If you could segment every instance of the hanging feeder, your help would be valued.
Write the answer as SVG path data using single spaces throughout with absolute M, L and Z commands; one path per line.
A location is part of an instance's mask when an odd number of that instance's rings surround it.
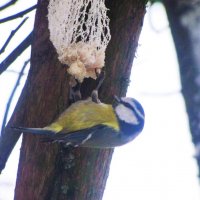
M 96 79 L 96 73 L 100 73 L 105 61 L 105 51 L 111 37 L 110 33 L 109 24 L 109 19 L 107 16 L 107 10 L 108 10 L 105 6 L 104 0 L 50 0 L 48 8 L 48 16 L 50 35 L 50 39 L 55 47 L 58 54 L 58 58 L 60 62 L 69 66 L 68 70 L 67 68 L 68 73 L 75 77 L 80 82 L 82 82 L 84 78 L 90 77 Z

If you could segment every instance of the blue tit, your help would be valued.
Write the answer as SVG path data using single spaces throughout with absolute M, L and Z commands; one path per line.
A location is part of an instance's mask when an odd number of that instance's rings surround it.
M 117 105 L 113 106 L 109 104 L 101 103 L 96 103 L 90 98 L 86 100 L 81 100 L 73 104 L 68 108 L 51 124 L 43 128 L 31 128 L 15 127 L 15 129 L 22 132 L 42 135 L 46 135 L 46 138 L 43 138 L 43 141 L 50 142 L 61 142 L 67 145 L 87 147 L 96 148 L 111 148 L 123 145 L 133 140 L 142 130 L 144 126 L 145 116 L 144 111 L 140 103 L 136 100 L 132 98 L 125 97 L 119 98 L 117 96 Z

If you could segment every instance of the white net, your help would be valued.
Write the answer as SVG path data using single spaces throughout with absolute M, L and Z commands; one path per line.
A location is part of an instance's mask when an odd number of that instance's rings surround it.
M 104 3 L 105 0 L 50 0 L 48 11 L 48 16 L 50 35 L 50 39 L 55 47 L 59 56 L 59 60 L 64 64 L 69 65 L 68 72 L 76 78 L 81 82 L 82 82 L 85 77 L 89 77 L 96 78 L 96 72 L 99 72 L 104 65 L 105 53 L 106 48 L 111 37 L 109 27 L 109 19 L 106 14 L 107 10 Z

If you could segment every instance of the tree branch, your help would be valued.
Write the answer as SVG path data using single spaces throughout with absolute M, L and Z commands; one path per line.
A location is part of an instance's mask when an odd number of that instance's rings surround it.
M 0 7 L 0 11 L 1 11 L 9 7 L 10 6 L 11 6 L 17 2 L 19 0 L 11 0 L 11 1 L 7 3 Z
M 7 103 L 5 112 L 2 124 L 1 131 L 1 137 L 5 137 L 4 135 L 4 131 L 7 119 L 8 114 L 10 107 L 11 101 L 12 103 L 13 98 L 18 86 L 19 86 L 20 82 L 21 79 L 24 73 L 24 71 L 27 65 L 30 61 L 30 57 L 27 61 L 25 61 L 23 66 L 20 72 L 17 80 L 11 94 Z
M 28 18 L 27 16 L 17 27 L 16 29 L 12 30 L 10 34 L 2 48 L 0 50 L 0 54 L 2 54 L 5 50 L 11 40 L 17 31 L 18 31 Z
M 10 64 L 16 60 L 19 55 L 21 55 L 21 54 L 27 47 L 31 45 L 32 41 L 33 32 L 32 32 L 15 48 L 10 54 L 10 55 L 3 60 L 0 64 L 0 74 L 4 72 L 10 65 Z
M 199 172 L 199 179 L 200 177 L 200 153 L 199 149 L 200 143 L 200 128 L 199 124 L 200 118 L 199 112 L 200 104 L 200 88 L 199 81 L 200 73 L 199 68 L 200 64 L 199 53 L 200 39 L 198 34 L 200 22 L 199 20 L 200 16 L 199 10 L 200 8 L 200 4 L 192 1 L 181 1 L 177 0 L 173 1 L 169 0 L 164 0 L 163 3 L 166 9 L 169 22 L 170 23 L 171 31 L 176 49 L 177 56 L 179 64 L 181 84 L 182 84 L 182 93 L 184 98 L 189 121 L 189 124 L 192 137 L 192 141 L 194 144 L 196 152 L 195 153 L 195 157 L 197 161 Z
M 22 77 L 25 69 L 30 60 L 29 58 L 24 64 L 19 74 L 18 78 L 11 94 L 7 104 L 5 113 L 3 121 L 2 126 L 0 137 L 0 173 L 4 168 L 11 152 L 13 149 L 21 134 L 22 133 L 13 133 L 13 130 L 9 128 L 5 129 L 5 125 L 7 120 L 7 116 L 13 97 Z
M 2 19 L 0 19 L 0 24 L 3 23 L 8 22 L 6 21 L 10 21 L 17 18 L 22 17 L 26 14 L 37 8 L 37 4 L 25 10 L 18 13 Z

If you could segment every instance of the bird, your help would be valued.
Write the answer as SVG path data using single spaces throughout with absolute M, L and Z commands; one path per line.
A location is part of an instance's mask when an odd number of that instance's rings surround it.
M 16 131 L 26 133 L 30 133 L 38 135 L 43 135 L 42 142 L 58 142 L 63 143 L 68 146 L 78 147 L 99 148 L 114 148 L 118 146 L 121 146 L 130 142 L 143 130 L 145 119 L 145 115 L 144 110 L 142 106 L 136 99 L 129 97 L 120 97 L 115 96 L 116 101 L 115 105 L 108 104 L 100 102 L 96 102 L 90 97 L 85 100 L 80 100 L 72 104 L 51 124 L 42 128 L 13 127 Z

